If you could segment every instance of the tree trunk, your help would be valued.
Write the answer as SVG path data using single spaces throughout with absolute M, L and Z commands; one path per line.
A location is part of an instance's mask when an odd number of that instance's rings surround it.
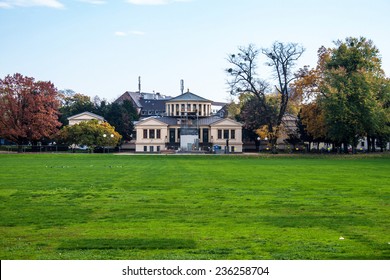
M 343 149 L 345 154 L 348 154 L 348 144 L 344 142 L 343 145 Z

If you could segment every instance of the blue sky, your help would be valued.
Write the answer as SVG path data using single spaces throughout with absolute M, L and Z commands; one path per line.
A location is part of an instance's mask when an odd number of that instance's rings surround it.
M 138 76 L 142 76 L 142 90 L 146 92 L 159 92 L 166 95 L 177 96 L 180 92 L 180 79 L 184 79 L 186 89 L 206 98 L 218 101 L 226 101 L 229 97 L 224 69 L 228 67 L 226 60 L 227 55 L 236 51 L 238 46 L 244 46 L 252 43 L 259 47 L 269 47 L 275 41 L 301 43 L 306 51 L 297 66 L 310 65 L 315 66 L 317 61 L 316 52 L 320 46 L 333 47 L 333 41 L 351 36 L 357 37 L 362 36 L 371 39 L 381 52 L 383 67 L 388 77 L 390 72 L 390 0 L 329 0 L 325 1 L 309 0 L 175 0 L 119 0 L 115 1 L 91 0 L 0 0 L 0 78 L 17 72 L 41 80 L 51 80 L 58 89 L 70 89 L 93 97 L 97 95 L 111 102 L 127 90 L 136 91 L 138 87 Z M 272 78 L 265 65 L 258 70 L 264 79 Z M 259 64 L 263 66 L 266 58 L 260 57 Z

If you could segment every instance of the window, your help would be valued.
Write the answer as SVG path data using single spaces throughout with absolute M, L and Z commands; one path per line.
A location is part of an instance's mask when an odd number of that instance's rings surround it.
M 157 152 L 160 152 L 160 146 L 157 146 Z
M 156 137 L 157 139 L 161 139 L 161 129 L 157 129 L 156 132 Z
M 150 146 L 150 148 L 149 146 L 150 152 L 154 152 L 154 146 Z
M 231 146 L 231 152 L 234 153 L 235 151 L 235 147 L 233 146 Z
M 230 132 L 231 133 L 230 136 L 231 139 L 235 139 L 235 130 L 232 129 Z
M 227 130 L 224 130 L 224 139 L 229 139 L 229 130 L 225 129 Z
M 154 139 L 155 137 L 155 130 L 153 129 L 149 129 L 149 137 L 150 139 Z
M 143 129 L 143 137 L 144 139 L 148 138 L 148 134 L 147 129 Z
M 147 152 L 147 146 L 144 146 L 144 152 Z
M 218 139 L 222 139 L 222 130 L 220 129 L 218 129 Z

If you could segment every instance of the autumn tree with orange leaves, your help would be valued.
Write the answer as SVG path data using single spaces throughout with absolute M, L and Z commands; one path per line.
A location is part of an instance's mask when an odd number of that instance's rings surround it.
M 31 77 L 27 77 L 17 73 L 12 76 L 8 75 L 4 79 L 0 79 L 0 137 L 16 143 L 20 146 L 29 142 L 33 143 L 45 139 L 49 139 L 58 131 L 58 127 L 61 125 L 58 119 L 58 109 L 60 104 L 58 98 L 57 90 L 51 82 L 37 81 Z

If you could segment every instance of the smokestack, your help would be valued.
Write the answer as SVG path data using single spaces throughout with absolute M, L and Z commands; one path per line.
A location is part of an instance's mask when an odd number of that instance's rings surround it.
M 184 92 L 184 81 L 185 80 L 181 79 L 180 83 L 181 87 L 180 85 L 181 94 L 185 93 Z
M 138 79 L 138 92 L 141 93 L 141 76 L 139 76 Z

